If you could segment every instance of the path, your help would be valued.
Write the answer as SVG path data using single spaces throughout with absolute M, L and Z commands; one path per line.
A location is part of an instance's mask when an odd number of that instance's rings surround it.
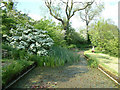
M 73 65 L 66 65 L 63 67 L 52 68 L 46 67 L 37 67 L 25 76 L 14 85 L 11 87 L 15 88 L 38 87 L 42 86 L 46 87 L 46 86 L 50 88 L 110 88 L 117 87 L 115 83 L 102 73 L 97 69 L 93 68 L 89 68 L 87 65 L 87 61 L 85 59 L 83 55 L 83 51 L 82 51 L 78 53 L 82 54 L 81 55 L 81 59 L 80 62 L 72 64 Z

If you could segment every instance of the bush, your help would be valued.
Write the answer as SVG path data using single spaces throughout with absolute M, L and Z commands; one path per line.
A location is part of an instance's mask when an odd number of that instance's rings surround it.
M 6 44 L 3 44 L 2 42 L 2 49 L 4 49 L 8 51 L 12 51 L 10 50 L 14 49 L 10 46 Z
M 42 57 L 34 55 L 30 55 L 28 59 L 29 60 L 31 60 L 37 62 L 38 66 L 44 66 L 44 65 L 49 67 L 62 66 L 67 63 L 72 64 L 74 62 L 78 62 L 80 59 L 80 55 L 79 55 L 76 53 L 72 51 L 65 48 L 53 46 L 50 51 L 49 50 L 48 56 L 42 56 Z
M 71 43 L 68 47 L 68 49 L 76 48 L 76 45 L 72 44 Z
M 53 39 L 54 43 L 54 45 L 59 46 L 65 46 L 65 43 L 63 30 L 61 26 L 60 25 L 56 25 L 56 23 L 51 20 L 49 20 L 44 18 L 40 20 L 35 23 L 34 26 L 35 28 L 41 30 L 39 29 L 46 30 L 47 31 L 49 36 Z
M 113 25 L 114 24 L 109 24 L 109 22 L 104 20 L 100 20 L 102 21 L 98 21 L 94 26 L 95 27 L 91 27 L 90 32 L 89 30 L 90 38 L 92 45 L 97 47 L 97 51 L 98 50 L 102 52 L 104 51 L 104 53 L 107 53 L 113 56 L 118 56 L 118 30 L 117 26 Z
M 68 36 L 67 41 L 69 45 L 72 44 L 76 45 L 78 48 L 79 44 L 86 44 L 87 42 L 88 41 L 84 39 L 84 37 L 77 32 L 76 33 L 74 29 L 73 32 L 72 30 Z
M 90 56 L 89 54 L 85 53 L 84 52 L 85 55 L 88 59 L 88 64 L 90 67 L 97 68 L 98 66 L 98 60 L 97 59 Z M 90 50 L 87 52 L 92 52 Z
M 18 50 L 25 49 L 28 53 L 32 54 L 36 54 L 40 56 L 48 55 L 47 54 L 48 52 L 47 51 L 51 46 L 52 44 L 53 46 L 53 41 L 49 36 L 48 34 L 47 36 L 47 31 L 46 31 L 35 29 L 30 25 L 28 24 L 26 24 L 25 27 L 20 26 L 22 25 L 17 25 L 17 29 L 16 30 L 12 29 L 10 31 L 12 35 L 11 37 L 7 36 L 7 38 L 11 46 L 12 44 L 13 48 L 15 48 L 20 49 Z
M 27 59 L 29 54 L 24 50 L 17 50 L 16 48 L 12 48 L 12 47 L 6 44 L 2 44 L 2 49 L 6 50 L 8 52 L 6 54 L 8 55 L 6 57 L 2 56 L 2 58 L 11 59 L 17 60 L 20 59 Z M 3 53 L 3 52 L 2 51 L 2 53 Z
M 7 62 L 5 66 L 2 67 L 2 85 L 4 86 L 8 84 L 10 82 L 8 81 L 12 81 L 10 80 L 14 78 L 13 77 L 18 75 L 21 71 L 25 69 L 29 66 L 33 64 L 33 62 L 32 61 L 20 60 L 4 60 L 4 63 Z

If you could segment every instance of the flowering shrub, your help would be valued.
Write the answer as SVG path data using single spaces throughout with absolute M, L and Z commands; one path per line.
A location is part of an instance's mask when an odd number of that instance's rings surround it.
M 17 28 L 16 30 L 12 29 L 10 31 L 11 36 L 9 37 L 8 35 L 7 38 L 8 39 L 10 46 L 11 44 L 14 48 L 21 49 L 25 49 L 28 53 L 32 54 L 36 54 L 40 56 L 48 55 L 46 54 L 48 53 L 47 50 L 49 50 L 50 46 L 54 45 L 53 44 L 53 40 L 48 36 L 50 35 L 47 35 L 47 31 L 40 30 L 36 29 L 34 29 L 34 27 L 28 24 L 27 23 L 24 27 L 21 25 L 17 25 L 16 28 Z

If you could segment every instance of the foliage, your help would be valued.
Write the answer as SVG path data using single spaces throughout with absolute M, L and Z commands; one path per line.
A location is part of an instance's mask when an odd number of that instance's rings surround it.
M 0 11 L 1 11 L 0 15 L 2 18 L 2 24 L 0 28 L 3 30 L 0 32 L 2 35 L 2 41 L 5 42 L 6 42 L 6 38 L 3 36 L 7 34 L 7 35 L 11 36 L 10 31 L 11 28 L 16 29 L 16 25 L 18 24 L 22 24 L 23 25 L 27 23 L 28 21 L 30 25 L 31 23 L 32 25 L 33 21 L 30 17 L 29 18 L 27 14 L 22 14 L 21 11 L 19 11 L 12 7 L 15 7 L 15 2 L 10 1 L 8 2 L 3 1 L 3 3 L 2 1 L 3 6 L 0 6 Z
M 12 51 L 10 50 L 14 49 L 10 46 L 6 44 L 2 43 L 2 49 L 4 49 L 8 51 Z
M 116 26 L 112 24 L 111 25 L 109 21 L 101 20 L 102 21 L 98 21 L 94 26 L 91 26 L 91 29 L 89 33 L 90 34 L 90 38 L 92 45 L 97 46 L 97 49 L 101 51 L 104 51 L 104 53 L 107 53 L 111 55 L 118 56 L 118 30 L 117 26 Z
M 116 75 L 117 77 L 119 73 L 118 70 L 118 58 L 117 57 L 113 57 L 107 54 L 102 54 L 104 53 L 98 52 L 92 53 L 92 52 L 91 48 L 90 50 L 84 52 L 85 55 L 88 59 L 88 64 L 91 65 L 95 65 L 95 63 L 96 63 L 103 67 L 108 71 Z
M 85 55 L 88 59 L 88 64 L 90 67 L 97 68 L 98 66 L 98 60 L 97 59 L 90 56 L 89 54 L 85 53 Z
M 4 57 L 3 55 L 2 58 L 9 59 L 19 60 L 20 59 L 27 59 L 29 54 L 24 50 L 17 50 L 16 48 L 12 48 L 12 47 L 6 44 L 2 44 L 2 49 L 5 50 L 6 50 L 6 56 Z M 2 51 L 2 53 L 3 53 L 3 52 Z
M 16 30 L 12 29 L 11 28 L 10 32 L 12 36 L 11 37 L 7 36 L 7 38 L 11 46 L 12 44 L 13 48 L 15 48 L 20 49 L 18 50 L 25 49 L 28 53 L 32 54 L 36 54 L 41 56 L 42 55 L 47 55 L 48 52 L 46 51 L 49 50 L 50 46 L 53 45 L 53 41 L 49 36 L 48 34 L 47 36 L 47 31 L 40 30 L 36 29 L 34 29 L 34 27 L 28 24 L 25 25 L 25 27 L 22 27 L 20 24 L 16 26 L 17 29 Z
M 87 40 L 89 44 L 90 42 L 88 30 L 89 30 L 89 25 L 91 21 L 92 21 L 97 17 L 98 17 L 103 10 L 104 8 L 104 3 L 102 2 L 103 3 L 100 2 L 98 3 L 94 1 L 94 3 L 86 8 L 80 12 L 80 17 L 86 24 L 86 28 L 87 34 L 86 32 L 87 36 Z
M 6 65 L 5 64 L 2 68 L 2 85 L 4 86 L 8 84 L 10 82 L 8 81 L 12 81 L 10 80 L 14 78 L 13 77 L 18 75 L 18 73 L 19 75 L 21 71 L 26 69 L 26 68 L 32 64 L 34 63 L 32 61 L 20 60 L 11 60 L 3 59 L 3 60 Z
M 56 25 L 56 23 L 51 20 L 49 20 L 44 18 L 40 20 L 35 22 L 34 26 L 35 28 L 41 30 L 39 29 L 46 30 L 48 31 L 48 35 L 53 39 L 54 43 L 54 45 L 66 46 L 65 45 L 64 34 L 60 25 Z
M 91 48 L 91 44 L 85 43 L 86 44 L 81 44 L 77 46 L 79 49 L 84 50 Z
M 17 23 L 15 19 L 9 16 L 7 12 L 4 10 L 2 10 L 2 14 L 1 12 L 0 16 L 2 16 L 2 23 L 1 27 L 2 31 L 0 33 L 4 34 L 8 34 L 9 36 L 9 31 L 11 28 L 15 28 L 15 24 Z
M 49 0 L 45 0 L 45 4 L 49 11 L 51 16 L 52 16 L 56 19 L 61 22 L 62 25 L 64 30 L 65 30 L 65 35 L 64 40 L 68 40 L 67 39 L 69 31 L 69 29 L 70 19 L 74 16 L 76 12 L 83 10 L 89 6 L 93 4 L 94 1 L 90 0 L 89 2 L 83 2 L 82 5 L 80 3 L 82 2 L 76 2 L 73 0 L 69 1 L 71 0 L 66 1 L 58 0 L 56 3 L 56 0 L 53 1 Z M 80 5 L 80 7 L 77 7 L 77 5 Z
M 56 46 L 52 47 L 51 51 L 49 52 L 48 56 L 43 56 L 43 57 L 32 55 L 29 56 L 28 60 L 31 60 L 37 62 L 38 66 L 45 66 L 43 65 L 50 67 L 61 66 L 67 63 L 71 63 L 71 65 L 74 61 L 75 62 L 79 61 L 80 57 L 80 55 L 78 55 L 74 52 L 65 48 L 59 47 L 54 47 Z
M 76 45 L 72 44 L 70 44 L 67 48 L 69 49 L 76 48 Z
M 83 36 L 79 33 L 75 31 L 75 29 L 71 26 L 73 25 L 69 24 L 69 29 L 68 29 L 66 34 L 67 34 L 66 44 L 68 45 L 68 48 L 72 46 L 71 45 L 73 46 L 74 44 L 74 46 L 79 47 L 80 44 L 84 44 L 88 41 L 86 40 L 85 40 Z
M 50 52 L 49 53 L 50 56 L 53 56 L 59 59 L 61 60 L 59 61 L 63 60 L 64 63 L 70 63 L 74 62 L 79 61 L 80 57 L 81 56 L 76 53 L 72 51 L 65 48 L 59 47 L 52 47 L 52 51 Z
M 68 43 L 69 44 L 75 44 L 78 48 L 80 44 L 85 44 L 87 42 L 84 38 L 83 36 L 78 33 L 74 31 L 70 33 L 69 32 Z

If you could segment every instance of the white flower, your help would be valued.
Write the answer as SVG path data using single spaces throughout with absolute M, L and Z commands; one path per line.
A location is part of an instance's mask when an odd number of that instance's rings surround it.
M 30 25 L 28 24 L 24 27 L 20 25 L 17 25 L 16 28 L 17 28 L 16 30 L 12 29 L 11 30 L 12 37 L 7 37 L 7 39 L 12 43 L 9 43 L 13 46 L 18 48 L 19 49 L 26 49 L 28 53 L 32 54 L 34 53 L 38 53 L 36 54 L 40 56 L 43 55 L 47 55 L 48 53 L 48 51 L 44 48 L 48 47 L 49 48 L 52 44 L 53 46 L 53 40 L 48 36 L 50 35 L 44 34 L 48 32 L 46 31 L 35 29 Z
M 32 44 L 31 43 L 30 47 L 32 50 L 35 45 L 33 44 Z
M 40 56 L 41 55 L 41 51 L 38 51 L 37 54 L 38 55 Z
M 13 36 L 14 40 L 18 40 L 19 38 L 19 36 Z
M 36 52 L 36 51 L 35 47 L 32 51 Z
M 34 32 L 33 34 L 38 34 L 38 32 Z
M 36 42 L 36 46 L 40 45 L 38 44 L 40 43 Z
M 20 45 L 16 48 L 21 49 L 25 49 L 25 47 L 21 45 Z
M 23 33 L 28 33 L 28 31 L 23 31 Z
M 19 40 L 22 40 L 22 37 L 19 37 Z
M 4 33 L 3 37 L 7 37 L 6 33 L 5 35 Z

